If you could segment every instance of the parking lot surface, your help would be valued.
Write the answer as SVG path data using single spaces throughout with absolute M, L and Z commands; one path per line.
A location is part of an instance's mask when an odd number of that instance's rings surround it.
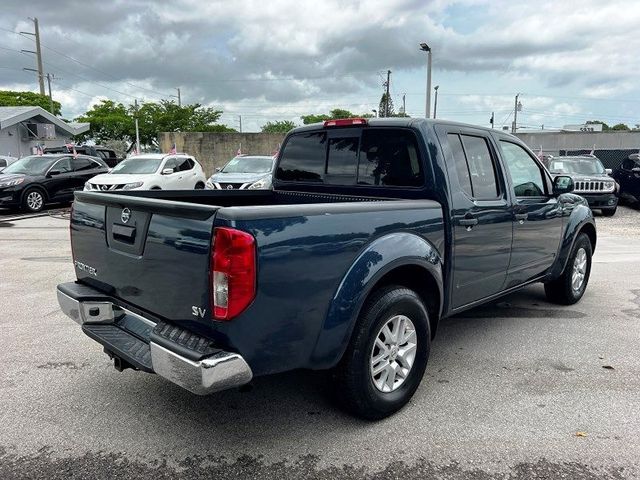
M 0 478 L 285 478 L 497 478 L 639 478 L 640 467 L 640 212 L 622 206 L 614 218 L 597 217 L 599 239 L 587 293 L 579 304 L 563 308 L 545 302 L 542 285 L 533 285 L 494 304 L 442 321 L 424 380 L 410 404 L 397 414 L 376 424 L 357 420 L 336 409 L 326 394 L 329 379 L 319 372 L 297 372 L 255 379 L 252 389 L 226 391 L 209 397 L 197 397 L 153 375 L 130 371 L 116 372 L 97 344 L 82 334 L 79 327 L 59 311 L 55 296 L 55 284 L 73 279 L 67 216 L 61 211 L 37 217 L 0 222 Z

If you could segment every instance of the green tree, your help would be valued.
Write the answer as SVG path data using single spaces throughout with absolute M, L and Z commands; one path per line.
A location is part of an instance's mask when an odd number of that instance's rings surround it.
M 627 131 L 630 130 L 629 126 L 623 123 L 619 123 L 611 127 L 611 130 L 623 131 Z
M 261 127 L 261 132 L 266 133 L 286 133 L 297 126 L 293 121 L 285 120 L 281 120 L 283 121 L 278 121 L 268 122 Z
M 91 138 L 100 143 L 110 140 L 124 140 L 130 142 L 135 140 L 135 119 L 137 114 L 139 126 L 140 143 L 144 145 L 156 145 L 158 133 L 163 132 L 232 132 L 236 131 L 223 125 L 214 123 L 219 119 L 222 112 L 218 110 L 198 104 L 179 106 L 173 101 L 146 102 L 139 106 L 137 113 L 135 105 L 125 105 L 109 100 L 103 100 L 75 121 L 91 123 L 89 131 L 81 139 Z
M 57 116 L 61 114 L 61 105 L 58 101 L 53 101 L 53 111 L 51 111 L 51 103 L 49 97 L 45 95 L 41 95 L 37 93 L 22 91 L 0 91 L 0 106 L 39 106 L 50 112 Z
M 391 117 L 396 116 L 394 109 L 393 101 L 390 95 L 385 92 L 382 96 L 379 105 L 379 117 Z
M 223 112 L 209 107 L 204 107 L 199 104 L 195 104 L 179 106 L 173 101 L 162 100 L 158 103 L 152 102 L 145 102 L 139 107 L 138 114 L 140 137 L 140 142 L 146 145 L 156 144 L 158 132 L 190 132 L 219 131 L 222 126 L 215 124 Z M 135 106 L 129 106 L 128 111 L 130 116 L 135 118 Z M 226 131 L 230 130 L 223 127 Z
M 77 122 L 90 122 L 90 130 L 86 133 L 80 136 L 79 140 L 90 138 L 99 143 L 103 143 L 107 140 L 121 140 L 132 141 L 135 137 L 134 119 L 130 114 L 126 106 L 121 103 L 117 103 L 111 100 L 102 100 L 83 115 L 75 119 Z
M 336 108 L 331 110 L 329 114 L 315 114 L 305 115 L 300 117 L 305 125 L 315 123 L 322 122 L 326 120 L 333 119 L 356 118 L 371 118 L 373 115 L 369 113 L 356 114 L 348 110 Z

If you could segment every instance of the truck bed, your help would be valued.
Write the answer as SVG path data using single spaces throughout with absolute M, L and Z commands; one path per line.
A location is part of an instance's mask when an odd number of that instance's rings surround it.
M 120 194 L 89 192 L 77 192 L 71 220 L 71 238 L 78 281 L 112 297 L 118 302 L 148 317 L 175 324 L 212 340 L 215 345 L 228 351 L 241 352 L 256 374 L 269 373 L 303 367 L 320 367 L 333 360 L 326 351 L 318 358 L 316 343 L 329 313 L 327 309 L 345 276 L 355 268 L 363 275 L 374 274 L 377 264 L 387 262 L 393 253 L 371 245 L 384 238 L 395 238 L 395 251 L 402 249 L 406 238 L 423 239 L 435 247 L 433 262 L 440 263 L 444 257 L 444 230 L 441 204 L 430 200 L 410 200 L 294 192 L 271 192 L 151 191 Z M 210 314 L 210 265 L 213 229 L 222 226 L 236 228 L 252 234 L 257 244 L 257 293 L 253 302 L 240 316 L 229 322 L 213 321 Z M 203 318 L 193 315 L 193 306 L 207 311 Z M 123 209 L 128 209 L 130 220 L 123 222 Z M 329 334 L 344 335 L 338 330 Z

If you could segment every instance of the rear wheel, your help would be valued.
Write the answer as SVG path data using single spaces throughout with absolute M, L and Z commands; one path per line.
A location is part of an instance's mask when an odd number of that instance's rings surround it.
M 407 404 L 418 387 L 424 374 L 430 350 L 430 334 L 428 313 L 420 297 L 412 290 L 399 286 L 387 286 L 373 293 L 364 306 L 346 352 L 333 373 L 333 382 L 338 400 L 352 413 L 365 419 L 376 420 L 389 416 Z
M 589 279 L 592 260 L 592 250 L 590 240 L 586 234 L 581 233 L 576 240 L 564 271 L 560 277 L 552 281 L 545 284 L 545 292 L 548 300 L 558 304 L 570 305 L 579 301 L 582 297 L 586 289 Z
M 197 190 L 206 188 L 205 187 L 205 184 L 203 182 L 199 182 L 197 183 L 196 184 L 194 188 Z
M 23 209 L 30 212 L 40 212 L 44 207 L 45 203 L 45 199 L 44 195 L 40 189 L 34 188 L 30 188 L 23 194 L 22 205 Z

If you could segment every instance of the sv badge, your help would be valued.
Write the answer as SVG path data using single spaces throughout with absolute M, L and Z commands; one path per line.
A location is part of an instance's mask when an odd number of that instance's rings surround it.
M 196 306 L 192 306 L 192 315 L 197 317 L 204 318 L 206 313 L 206 309 L 201 308 Z

